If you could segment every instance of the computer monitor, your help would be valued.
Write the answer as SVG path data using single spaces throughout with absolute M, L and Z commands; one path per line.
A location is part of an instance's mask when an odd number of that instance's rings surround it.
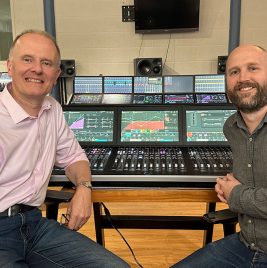
M 137 109 L 137 107 L 134 109 L 123 109 L 119 112 L 120 128 L 119 142 L 123 144 L 165 144 L 176 144 L 180 141 L 179 126 L 179 110 L 177 109 L 163 108 L 159 109 L 141 109 L 143 108 Z
M 215 74 L 213 75 L 195 75 L 195 81 L 194 92 L 197 93 L 225 93 L 226 89 L 225 76 L 224 74 Z
M 169 94 L 174 93 L 172 94 L 179 93 L 193 93 L 193 76 L 178 76 L 172 75 L 174 76 L 165 76 L 163 77 L 164 87 L 164 92 L 165 94 Z
M 12 81 L 12 78 L 9 76 L 7 72 L 0 72 L 0 91 L 1 91 L 5 88 L 6 84 Z
M 83 144 L 94 143 L 105 143 L 105 144 L 114 142 L 114 119 L 115 115 L 113 110 L 88 110 L 88 107 L 86 110 L 76 109 L 70 110 L 73 108 L 69 107 L 64 111 L 64 115 L 68 124 L 70 128 L 74 133 L 78 141 Z
M 128 94 L 132 93 L 133 84 L 132 77 L 133 76 L 104 76 L 104 93 L 117 94 Z
M 185 123 L 185 132 L 186 136 L 185 138 L 187 143 L 196 143 L 205 145 L 206 144 L 218 143 L 223 144 L 227 144 L 227 141 L 223 133 L 223 126 L 227 118 L 231 115 L 236 112 L 236 110 L 224 107 L 222 108 L 215 107 L 211 108 L 204 107 L 200 108 L 192 108 L 186 110 L 185 113 L 186 118 Z
M 137 94 L 162 94 L 163 88 L 163 86 L 162 77 L 155 77 L 139 76 L 135 76 L 134 79 L 134 93 Z
M 92 94 L 98 93 L 102 93 L 103 82 L 101 81 L 103 80 L 101 76 L 76 76 L 74 77 L 73 88 L 73 93 L 75 94 L 94 93 Z

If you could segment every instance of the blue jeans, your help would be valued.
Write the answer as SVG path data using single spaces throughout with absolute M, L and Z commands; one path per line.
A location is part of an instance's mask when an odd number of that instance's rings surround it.
M 254 251 L 248 248 L 244 243 L 240 241 L 239 237 L 239 233 L 235 233 L 222 239 L 209 244 L 203 248 L 198 250 L 186 258 L 171 267 L 174 268 L 234 268 L 260 268 L 267 267 L 267 254 L 260 252 Z
M 109 268 L 130 267 L 127 263 L 98 244 L 80 233 L 70 230 L 53 220 L 48 220 L 47 218 L 43 218 L 39 209 L 36 209 L 10 217 L 0 217 L 0 268 L 24 268 L 29 267 L 36 268 L 80 267 Z

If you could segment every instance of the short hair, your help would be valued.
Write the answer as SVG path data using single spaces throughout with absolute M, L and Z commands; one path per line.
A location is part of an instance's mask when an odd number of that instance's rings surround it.
M 22 32 L 18 35 L 17 35 L 12 44 L 9 51 L 9 58 L 11 58 L 13 51 L 14 48 L 18 40 L 23 36 L 30 33 L 42 35 L 42 36 L 46 37 L 52 41 L 55 46 L 56 49 L 59 57 L 59 62 L 61 57 L 60 49 L 57 43 L 55 38 L 47 32 L 40 30 L 33 29 L 29 29 Z

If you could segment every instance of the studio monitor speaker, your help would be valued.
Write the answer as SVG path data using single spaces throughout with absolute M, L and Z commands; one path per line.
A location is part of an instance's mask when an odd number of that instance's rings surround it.
M 226 62 L 228 57 L 226 56 L 218 56 L 217 72 L 217 74 L 225 74 L 226 68 Z
M 162 58 L 135 58 L 134 61 L 134 75 L 137 76 L 161 76 L 162 74 Z
M 61 72 L 60 77 L 66 77 L 64 78 L 70 77 L 74 77 L 75 75 L 75 60 L 71 59 L 69 60 L 61 60 L 60 69 L 61 67 Z

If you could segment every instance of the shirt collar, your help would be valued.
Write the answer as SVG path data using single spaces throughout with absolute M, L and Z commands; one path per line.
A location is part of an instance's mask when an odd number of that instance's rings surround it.
M 6 108 L 11 117 L 15 124 L 16 124 L 26 119 L 27 118 L 34 118 L 28 114 L 14 99 L 8 90 L 6 86 L 2 93 L 2 102 L 3 104 Z M 41 108 L 38 115 L 39 116 L 44 112 L 42 111 L 46 110 L 50 109 L 52 105 L 50 101 L 46 98 L 45 98 Z
M 242 116 L 240 112 L 238 110 L 234 115 L 232 122 L 230 124 L 232 127 L 235 123 L 239 128 L 246 130 L 247 130 L 247 128 L 244 121 Z M 264 123 L 267 123 L 267 114 L 265 114 L 265 115 L 261 122 L 255 130 L 254 132 L 258 130 L 262 127 Z

